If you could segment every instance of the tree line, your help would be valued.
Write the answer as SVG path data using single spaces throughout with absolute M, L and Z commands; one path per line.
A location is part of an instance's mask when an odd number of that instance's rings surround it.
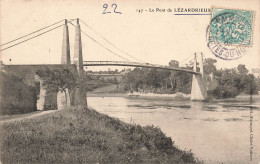
M 135 68 L 134 70 L 126 74 L 122 80 L 120 84 L 121 85 L 123 85 L 123 90 L 132 92 L 134 91 L 138 92 L 163 93 L 167 93 L 169 94 L 177 92 L 182 92 L 187 94 L 190 93 L 192 75 L 185 73 L 177 72 L 168 70 L 143 68 Z
M 136 68 L 125 75 L 120 84 L 121 88 L 125 91 L 130 92 L 137 92 L 165 94 L 173 94 L 179 92 L 190 94 L 191 90 L 192 82 L 192 75 L 188 73 L 176 71 L 158 69 L 140 68 Z M 204 62 L 204 74 L 207 82 L 208 94 L 216 98 L 226 98 L 235 97 L 239 94 L 243 93 L 248 94 L 258 94 L 258 87 L 256 83 L 255 78 L 253 74 L 248 74 L 249 71 L 246 69 L 245 65 L 238 65 L 237 68 L 227 69 L 223 69 L 217 70 L 215 64 L 218 62 L 214 59 L 208 58 Z M 180 67 L 183 68 L 192 70 L 192 66 Z

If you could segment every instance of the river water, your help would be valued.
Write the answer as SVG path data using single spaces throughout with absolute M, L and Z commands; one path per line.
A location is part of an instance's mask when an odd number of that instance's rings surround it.
M 172 98 L 140 97 L 88 97 L 88 105 L 99 112 L 118 118 L 123 121 L 129 123 L 139 124 L 143 126 L 148 125 L 158 126 L 166 135 L 171 137 L 175 145 L 181 149 L 191 150 L 199 159 L 205 161 L 205 163 L 228 163 L 226 164 L 237 163 L 241 164 L 250 163 L 260 164 L 260 96 L 253 96 L 253 101 L 250 106 L 249 96 L 241 96 L 237 98 L 223 101 L 209 102 L 194 102 L 187 100 L 176 99 Z

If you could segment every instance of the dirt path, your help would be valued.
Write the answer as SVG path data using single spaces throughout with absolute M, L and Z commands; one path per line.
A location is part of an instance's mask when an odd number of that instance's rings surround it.
M 0 116 L 0 124 L 8 122 L 20 121 L 24 119 L 28 119 L 37 117 L 47 114 L 59 111 L 57 110 L 49 110 L 47 111 L 38 111 L 30 113 L 25 114 L 13 115 L 4 116 Z

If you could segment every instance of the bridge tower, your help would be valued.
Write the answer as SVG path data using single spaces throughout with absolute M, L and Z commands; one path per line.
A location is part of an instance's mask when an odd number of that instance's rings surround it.
M 191 96 L 191 100 L 195 100 L 202 101 L 207 99 L 208 97 L 207 95 L 206 82 L 205 80 L 203 70 L 204 72 L 203 63 L 203 55 L 201 52 L 201 57 L 199 63 L 200 67 L 200 71 L 201 75 L 193 75 L 192 83 Z M 197 72 L 197 59 L 196 54 L 195 52 L 194 63 L 193 71 Z
M 76 89 L 75 97 L 76 99 L 76 105 L 86 106 L 87 104 L 86 95 L 86 91 L 84 83 L 85 83 L 85 72 L 83 68 L 83 60 L 82 49 L 81 32 L 79 21 L 79 18 L 77 18 L 77 24 L 75 30 L 75 35 L 74 52 L 74 64 L 76 64 L 78 73 L 78 86 Z
M 67 19 L 65 19 L 65 23 L 63 27 L 63 36 L 62 47 L 61 64 L 64 65 L 69 65 L 71 61 L 70 54 L 70 48 L 69 35 L 68 24 Z M 58 109 L 62 109 L 66 107 L 71 106 L 73 104 L 73 100 L 71 95 L 70 94 L 72 90 L 66 89 L 67 97 L 66 99 L 66 95 L 65 92 L 63 92 L 59 91 L 57 94 L 57 105 Z
M 70 47 L 69 36 L 69 32 L 67 23 L 67 19 L 65 19 L 65 23 L 63 29 L 63 38 L 62 49 L 61 64 L 70 64 L 71 61 L 69 60 L 71 60 L 70 55 Z

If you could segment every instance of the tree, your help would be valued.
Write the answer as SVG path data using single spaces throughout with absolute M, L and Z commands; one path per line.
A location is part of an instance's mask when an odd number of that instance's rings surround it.
M 157 88 L 160 87 L 160 78 L 157 72 L 157 69 L 154 69 L 154 68 L 150 70 L 148 74 L 147 83 L 149 85 L 153 87 L 153 88 Z
M 237 68 L 240 74 L 247 74 L 248 72 L 248 71 L 245 66 L 246 65 L 239 64 Z
M 239 65 L 238 68 L 238 72 L 234 69 L 230 69 L 220 70 L 218 71 L 220 76 L 218 79 L 218 85 L 213 91 L 213 96 L 217 98 L 223 98 L 236 97 L 238 94 L 243 93 L 252 95 L 253 94 L 257 94 L 257 86 L 253 75 L 251 74 L 247 75 L 248 70 L 246 69 L 244 65 Z
M 250 94 L 251 97 L 253 94 L 257 94 L 258 93 L 258 89 L 256 83 L 255 78 L 253 74 L 249 74 L 247 80 L 247 82 L 245 86 L 245 90 L 244 90 L 246 94 Z
M 39 70 L 35 73 L 40 76 L 40 77 L 43 81 L 43 86 L 49 89 L 53 92 L 57 92 L 60 91 L 65 93 L 66 103 L 67 105 L 67 94 L 66 89 L 68 89 L 69 91 L 76 86 L 76 79 L 72 72 L 69 71 L 71 70 L 65 69 L 55 69 L 53 70 L 48 69 L 44 70 Z
M 175 76 L 175 72 L 173 71 L 171 71 L 171 74 L 169 76 L 169 80 L 172 91 L 173 91 L 176 85 L 176 81 L 175 83 L 176 79 L 174 78 Z
M 205 58 L 204 67 L 204 73 L 208 74 L 208 75 L 212 72 L 214 74 L 215 74 L 217 70 L 215 64 L 216 63 L 218 62 L 216 60 L 211 58 L 207 58 L 206 60 Z
M 118 84 L 118 81 L 116 77 L 114 77 L 113 82 L 114 84 Z

